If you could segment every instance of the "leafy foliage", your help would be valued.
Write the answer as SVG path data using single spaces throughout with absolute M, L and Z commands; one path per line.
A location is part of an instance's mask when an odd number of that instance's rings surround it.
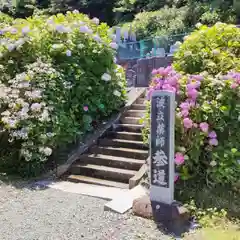
M 153 77 L 148 94 L 150 99 L 151 93 L 155 90 L 163 89 L 176 92 L 177 96 L 176 121 L 175 135 L 176 137 L 176 154 L 175 159 L 181 180 L 204 178 L 209 183 L 232 184 L 238 190 L 239 185 L 240 167 L 239 156 L 240 158 L 240 136 L 237 129 L 240 127 L 239 122 L 239 96 L 240 79 L 239 44 L 240 30 L 232 25 L 218 23 L 212 27 L 201 26 L 200 30 L 196 31 L 189 36 L 181 46 L 175 57 L 174 68 L 182 73 L 180 74 L 170 67 L 153 71 Z M 150 114 L 150 107 L 148 107 L 148 111 L 145 118 L 146 127 L 143 132 L 145 141 L 148 141 Z
M 15 166 L 18 172 L 20 167 L 24 172 L 26 166 L 43 163 L 47 161 L 55 149 L 73 141 L 78 137 L 82 137 L 94 128 L 98 122 L 110 115 L 124 103 L 125 97 L 125 80 L 122 68 L 114 63 L 114 59 L 116 44 L 112 42 L 112 36 L 108 26 L 104 23 L 99 24 L 99 19 L 90 19 L 85 15 L 75 12 L 68 12 L 65 17 L 62 13 L 48 18 L 44 16 L 36 16 L 26 20 L 22 19 L 15 20 L 11 27 L 7 26 L 2 30 L 0 52 L 0 87 L 1 131 L 4 135 L 3 143 L 8 147 L 4 149 L 1 143 L 1 164 Z M 6 153 L 5 149 L 10 150 L 11 154 Z
M 239 155 L 240 157 L 240 136 L 237 130 L 240 126 L 239 121 L 239 101 L 240 73 L 231 72 L 226 76 L 213 78 L 207 74 L 201 75 L 181 75 L 177 73 L 170 67 L 153 71 L 153 78 L 148 95 L 149 99 L 153 91 L 162 89 L 176 92 L 178 101 L 176 110 L 175 145 L 175 161 L 180 178 L 183 180 L 203 178 L 209 182 L 218 183 L 234 184 L 239 180 L 240 172 Z M 148 140 L 150 118 L 149 117 L 150 108 L 148 108 L 148 112 L 145 118 L 146 127 L 143 132 L 145 140 Z
M 186 26 L 184 21 L 186 13 L 186 9 L 185 7 L 178 9 L 174 7 L 172 8 L 165 7 L 158 11 L 150 12 L 146 12 L 140 13 L 136 15 L 134 20 L 131 24 L 132 27 L 135 32 L 140 39 L 152 36 L 168 35 L 172 35 L 185 32 L 189 30 Z
M 217 24 L 209 28 L 205 26 L 201 26 L 199 30 L 197 30 L 190 35 L 186 37 L 184 42 L 175 56 L 175 62 L 174 66 L 176 70 L 191 74 L 206 71 L 212 74 L 225 73 L 230 70 L 233 69 L 239 70 L 240 64 L 240 29 L 233 25 L 229 25 L 221 23 L 217 23 Z

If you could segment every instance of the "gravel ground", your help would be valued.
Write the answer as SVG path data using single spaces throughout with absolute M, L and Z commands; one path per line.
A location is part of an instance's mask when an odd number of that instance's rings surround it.
M 167 240 L 172 239 L 158 230 L 156 226 L 152 221 L 136 217 L 129 213 L 122 215 L 110 212 L 104 211 L 103 207 L 106 202 L 105 200 L 79 195 L 80 194 L 69 193 L 53 189 L 48 189 L 35 191 L 24 188 L 18 189 L 10 185 L 0 184 L 0 240 L 78 240 L 82 239 L 91 240 L 137 240 L 141 239 L 148 240 Z

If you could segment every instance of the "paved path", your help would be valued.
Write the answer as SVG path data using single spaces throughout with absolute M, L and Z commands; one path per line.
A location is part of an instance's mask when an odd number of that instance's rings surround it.
M 0 240 L 79 240 L 83 239 L 88 240 L 137 240 L 141 239 L 148 240 L 168 240 L 172 238 L 165 235 L 158 230 L 152 221 L 136 217 L 130 213 L 121 215 L 110 212 L 104 212 L 103 206 L 106 202 L 105 200 L 84 196 L 74 193 L 69 193 L 54 189 L 48 189 L 36 191 L 30 190 L 25 188 L 19 189 L 0 183 Z

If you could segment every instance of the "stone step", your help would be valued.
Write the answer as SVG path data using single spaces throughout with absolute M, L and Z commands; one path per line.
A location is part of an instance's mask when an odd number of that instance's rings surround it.
M 76 182 L 76 183 L 80 182 L 85 183 L 98 185 L 111 187 L 115 187 L 124 189 L 128 189 L 129 188 L 129 184 L 125 183 L 118 182 L 106 180 L 104 179 L 90 177 L 86 176 L 78 175 L 69 175 L 66 179 L 67 181 Z
M 104 139 L 99 139 L 99 145 L 102 146 L 109 146 L 120 147 L 134 149 L 146 149 L 147 151 L 148 147 L 141 141 L 137 141 L 121 139 L 116 139 L 102 138 Z
M 85 165 L 76 163 L 76 164 L 73 165 L 71 169 L 72 174 L 76 175 L 79 174 L 86 176 L 96 177 L 97 178 L 106 179 L 112 181 L 118 181 L 126 183 L 128 183 L 130 178 L 132 178 L 137 172 L 138 171 L 124 169 L 118 168 L 114 168 L 100 165 L 86 164 Z
M 141 117 L 139 118 L 144 117 L 145 113 L 145 111 L 143 110 L 135 110 L 131 109 L 127 111 L 124 113 L 124 116 L 135 117 Z
M 131 109 L 134 110 L 145 110 L 146 109 L 146 105 L 142 104 L 132 104 Z
M 100 154 L 85 154 L 80 156 L 80 159 L 78 163 L 101 165 L 118 168 L 120 168 L 132 170 L 139 170 L 141 167 L 145 162 L 145 160 L 134 159 L 121 157 L 115 156 L 106 155 Z
M 132 132 L 136 132 L 141 133 L 141 131 L 144 126 L 145 125 L 133 124 L 116 124 L 116 129 L 114 130 L 119 131 L 123 131 Z
M 144 106 L 146 102 L 147 102 L 145 98 L 138 98 L 136 101 L 137 104 L 144 104 Z
M 142 160 L 146 160 L 148 157 L 148 152 L 147 150 L 133 149 L 125 148 L 107 147 L 97 146 L 97 145 L 90 148 L 90 153 L 95 154 L 101 154 L 105 155 L 118 156 L 122 157 L 138 159 Z
M 142 135 L 141 133 L 127 132 L 119 132 L 109 131 L 106 135 L 106 136 L 114 138 L 123 139 L 129 140 L 142 141 Z
M 141 125 L 140 120 L 141 122 L 141 118 L 139 117 L 124 117 L 120 119 L 120 122 L 124 124 L 134 124 L 139 125 L 137 124 Z

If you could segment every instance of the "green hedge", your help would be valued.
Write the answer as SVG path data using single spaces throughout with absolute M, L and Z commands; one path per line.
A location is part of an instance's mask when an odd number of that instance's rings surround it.
M 199 29 L 194 32 L 190 35 L 186 37 L 184 42 L 181 46 L 180 49 L 174 57 L 174 65 L 176 70 L 191 74 L 200 72 L 205 71 L 212 74 L 225 73 L 230 70 L 233 69 L 239 70 L 240 64 L 240 29 L 234 25 L 230 25 L 222 23 L 216 23 L 213 27 L 209 27 L 199 24 Z
M 1 122 L 0 127 L 3 134 L 0 155 L 0 165 L 10 167 L 18 171 L 26 171 L 25 166 L 38 165 L 47 161 L 55 149 L 73 141 L 78 137 L 83 137 L 87 132 L 92 131 L 99 122 L 109 116 L 123 105 L 126 97 L 124 70 L 114 63 L 115 50 L 117 46 L 112 40 L 112 35 L 105 23 L 100 24 L 98 19 L 91 19 L 75 10 L 74 12 L 68 12 L 65 17 L 62 13 L 49 18 L 37 16 L 25 20 L 21 19 L 15 20 L 11 27 L 2 28 L 0 51 L 0 94 Z

